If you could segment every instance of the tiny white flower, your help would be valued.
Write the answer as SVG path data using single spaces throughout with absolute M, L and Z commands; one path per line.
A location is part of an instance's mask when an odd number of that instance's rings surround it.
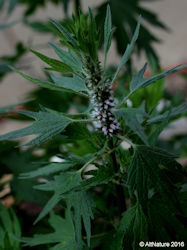
M 112 125 L 111 123 L 110 128 L 114 130 L 116 129 L 116 126 L 113 124 Z

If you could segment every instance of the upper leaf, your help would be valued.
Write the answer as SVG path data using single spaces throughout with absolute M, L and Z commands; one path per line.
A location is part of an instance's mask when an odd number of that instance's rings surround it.
M 122 57 L 121 61 L 119 65 L 113 78 L 112 82 L 114 82 L 117 76 L 121 69 L 124 65 L 129 59 L 135 45 L 135 43 L 137 39 L 139 34 L 140 24 L 140 18 L 139 18 L 135 31 L 130 44 L 128 44 L 124 54 Z
M 82 71 L 81 70 L 82 68 L 82 64 L 78 56 L 73 52 L 71 50 L 67 51 L 64 50 L 58 46 L 51 42 L 49 42 L 49 44 L 54 50 L 59 57 L 62 61 L 63 62 L 68 65 L 76 72 Z
M 63 72 L 63 73 L 67 72 L 71 72 L 73 71 L 71 67 L 66 64 L 55 59 L 50 58 L 36 51 L 32 50 L 31 51 L 42 60 L 52 67 L 52 70 L 54 70 L 58 72 Z
M 187 112 L 187 102 L 185 102 L 180 105 L 176 107 L 172 108 L 168 111 L 167 111 L 162 114 L 151 118 L 147 120 L 147 124 L 152 124 L 161 122 L 166 119 L 170 119 L 174 118 L 179 115 L 185 112 Z
M 106 63 L 106 60 L 107 54 L 111 45 L 112 35 L 115 29 L 112 29 L 112 21 L 110 7 L 108 4 L 107 9 L 106 17 L 104 27 L 104 67 Z
M 61 78 L 64 79 L 65 79 L 69 81 L 69 84 L 72 80 L 71 86 L 67 85 L 66 82 L 62 81 L 64 82 L 59 81 L 59 79 L 59 78 L 54 76 L 54 78 L 55 80 L 58 79 L 56 82 L 54 80 L 54 83 L 49 81 L 41 80 L 31 77 L 19 71 L 13 67 L 10 67 L 12 70 L 18 73 L 23 77 L 28 80 L 35 83 L 40 86 L 46 88 L 53 90 L 61 91 L 65 91 L 75 93 L 77 93 L 84 96 L 88 96 L 86 94 L 82 93 L 81 93 L 80 89 L 86 90 L 86 88 L 84 84 L 84 80 L 83 82 L 79 77 L 75 76 L 73 78 L 69 77 Z M 77 82 L 79 85 L 79 87 L 76 86 Z M 74 90 L 75 88 L 76 90 L 76 91 Z M 74 81 L 75 83 L 72 82 Z
M 156 81 L 165 77 L 170 74 L 172 74 L 183 69 L 187 67 L 187 65 L 181 66 L 177 66 L 169 70 L 167 70 L 163 72 L 162 73 L 152 77 L 146 78 L 144 78 L 144 74 L 147 66 L 147 62 L 143 67 L 137 74 L 133 76 L 131 81 L 130 84 L 130 92 L 132 93 L 141 88 L 143 88 L 147 86 L 152 83 L 156 82 Z
M 55 84 L 55 85 L 63 88 L 68 90 L 72 90 L 76 92 L 87 91 L 86 84 L 85 86 L 85 81 L 81 78 L 75 75 L 72 76 L 74 77 L 55 76 L 57 75 L 51 74 L 51 77 Z
M 79 48 L 77 42 L 71 34 L 58 22 L 52 19 L 50 20 L 51 22 L 59 31 L 66 40 L 67 42 L 71 44 L 72 48 L 74 48 L 78 50 L 79 52 Z

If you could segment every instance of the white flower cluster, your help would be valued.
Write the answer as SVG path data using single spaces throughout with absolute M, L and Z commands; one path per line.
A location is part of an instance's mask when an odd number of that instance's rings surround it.
M 93 105 L 92 117 L 96 119 L 94 123 L 95 127 L 102 130 L 105 135 L 107 135 L 111 136 L 117 132 L 119 128 L 119 124 L 115 118 L 111 110 L 115 106 L 111 82 L 108 80 L 100 86 L 95 88 L 95 92 L 93 89 L 91 92 L 91 102 Z
M 83 74 L 85 78 L 87 87 L 89 91 L 90 98 L 92 106 L 93 106 L 92 117 L 96 120 L 94 124 L 96 128 L 102 130 L 105 135 L 107 135 L 111 136 L 116 133 L 119 129 L 119 124 L 115 118 L 112 112 L 112 109 L 115 105 L 114 101 L 114 97 L 112 88 L 112 84 L 110 80 L 109 79 L 104 82 L 100 85 L 99 86 L 101 79 L 101 70 L 100 63 L 93 64 L 89 57 L 85 57 L 84 59 L 83 57 Z

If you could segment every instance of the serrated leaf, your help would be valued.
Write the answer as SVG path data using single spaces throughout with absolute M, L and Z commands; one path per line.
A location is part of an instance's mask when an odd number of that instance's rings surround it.
M 185 112 L 187 112 L 187 102 L 185 102 L 180 105 L 176 107 L 174 107 L 162 114 L 154 117 L 147 120 L 147 124 L 152 124 L 161 122 L 165 119 L 170 119 L 174 118 L 179 115 Z
M 75 235 L 72 222 L 70 217 L 69 217 L 67 212 L 65 218 L 65 219 L 53 213 L 51 213 L 49 220 L 49 222 L 50 226 L 54 229 L 54 233 L 44 234 L 36 234 L 31 238 L 22 238 L 22 241 L 26 243 L 25 246 L 34 246 L 48 244 L 53 243 L 58 243 L 59 249 L 65 250 L 69 250 L 76 249 Z
M 30 125 L 22 129 L 17 130 L 0 136 L 0 141 L 5 140 L 13 139 L 29 135 L 38 134 L 40 135 L 38 136 L 24 145 L 39 145 L 51 139 L 62 132 L 71 122 L 72 120 L 66 117 L 51 113 L 43 112 L 18 111 L 18 113 L 28 116 L 36 120 Z
M 139 242 L 142 241 L 146 242 L 148 238 L 147 225 L 147 220 L 140 206 L 135 206 L 123 213 L 118 230 L 117 231 L 115 235 L 114 233 L 114 238 L 111 245 L 110 250 L 114 250 L 116 249 L 123 250 L 125 246 L 125 250 L 135 250 L 139 248 Z
M 93 219 L 93 214 L 92 209 L 95 205 L 91 198 L 87 193 L 83 191 L 84 192 L 75 192 L 68 196 L 67 202 L 67 206 L 70 212 L 72 207 L 74 211 L 74 214 L 72 211 L 72 215 L 75 226 L 76 237 L 77 239 L 78 245 L 80 245 L 82 236 L 82 220 L 83 222 L 87 237 L 87 242 L 89 247 L 90 246 L 91 228 L 91 224 L 90 220 Z
M 92 187 L 100 185 L 107 184 L 114 178 L 114 172 L 112 170 L 105 167 L 102 167 L 98 169 L 96 176 L 93 177 L 82 181 L 79 186 L 78 186 L 74 189 L 77 191 L 82 191 L 90 189 Z
M 144 117 L 148 117 L 148 115 L 145 111 L 145 105 L 144 103 L 138 108 L 124 108 L 116 109 L 114 112 L 114 113 L 118 119 L 121 117 L 123 117 L 128 127 L 136 133 L 147 146 L 148 144 L 148 140 L 143 128 L 141 125 L 141 124 L 143 121 Z
M 119 65 L 113 78 L 112 82 L 114 82 L 117 76 L 121 69 L 124 65 L 128 61 L 131 54 L 135 45 L 135 43 L 137 39 L 139 34 L 140 24 L 140 16 L 135 30 L 135 31 L 130 44 L 128 44 L 124 54 L 122 57 L 121 61 Z
M 76 92 L 70 89 L 66 89 L 61 86 L 60 84 L 56 84 L 48 81 L 43 80 L 39 80 L 35 78 L 29 76 L 19 71 L 13 67 L 9 66 L 12 70 L 16 72 L 26 79 L 37 84 L 38 86 L 46 88 L 53 90 L 59 91 L 63 91 L 75 93 L 79 93 L 80 95 L 87 96 L 86 94 L 78 92 Z
M 169 70 L 167 70 L 163 72 L 162 73 L 152 77 L 144 78 L 144 74 L 147 67 L 147 62 L 143 67 L 137 74 L 132 77 L 132 79 L 130 83 L 130 92 L 132 93 L 141 88 L 143 88 L 151 84 L 152 83 L 156 82 L 156 81 L 165 77 L 168 75 L 172 74 L 181 70 L 187 67 L 187 65 L 181 66 L 177 66 Z
M 43 61 L 45 62 L 52 67 L 52 69 L 58 72 L 64 72 L 62 73 L 71 72 L 73 71 L 71 67 L 70 67 L 64 63 L 55 59 L 48 57 L 34 50 L 31 50 L 31 52 L 35 54 L 37 56 Z
M 55 52 L 64 63 L 69 66 L 76 72 L 80 72 L 82 69 L 82 64 L 78 56 L 73 52 L 69 50 L 70 51 L 66 51 L 61 48 L 53 43 L 51 42 L 49 42 L 49 45 L 53 48 Z
M 154 188 L 155 192 L 159 193 L 162 198 L 162 202 L 167 202 L 172 210 L 175 211 L 175 205 L 177 202 L 177 198 L 175 192 L 176 191 L 173 185 L 171 180 L 169 178 L 164 172 L 171 172 L 177 176 L 180 172 L 182 176 L 182 170 L 180 164 L 175 161 L 175 156 L 161 149 L 144 146 L 138 146 L 135 150 L 135 152 L 128 171 L 127 181 L 127 185 L 129 185 L 129 190 L 132 195 L 136 189 L 138 196 L 138 200 L 142 207 L 145 212 L 147 210 L 148 192 L 149 188 Z M 164 170 L 163 172 L 162 167 Z
M 51 74 L 50 74 L 52 79 L 57 87 L 58 86 L 59 86 L 65 89 L 69 90 L 73 90 L 75 92 L 87 91 L 86 84 L 85 86 L 85 81 L 81 78 L 75 75 L 72 76 L 74 77 L 55 76 L 57 75 Z
M 54 177 L 54 180 L 47 182 L 47 183 L 35 186 L 36 189 L 46 191 L 52 191 L 55 193 L 54 194 L 50 200 L 47 203 L 38 217 L 35 222 L 36 223 L 49 213 L 58 202 L 64 198 L 65 198 L 65 194 L 69 192 L 74 188 L 79 185 L 80 181 L 81 181 L 81 177 L 80 173 L 74 172 L 66 172 Z

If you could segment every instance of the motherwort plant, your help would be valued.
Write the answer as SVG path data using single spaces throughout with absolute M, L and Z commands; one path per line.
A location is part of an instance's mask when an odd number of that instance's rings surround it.
M 166 151 L 157 144 L 158 136 L 171 120 L 185 112 L 187 107 L 187 102 L 163 112 L 147 107 L 145 101 L 138 107 L 127 107 L 127 101 L 141 89 L 146 87 L 152 83 L 156 85 L 158 80 L 163 78 L 186 67 L 182 66 L 173 68 L 157 75 L 146 78 L 144 76 L 147 64 L 138 72 L 132 76 L 129 86 L 122 98 L 117 95 L 114 90 L 114 84 L 118 79 L 120 71 L 127 62 L 134 48 L 140 29 L 140 17 L 130 45 L 128 45 L 119 65 L 114 72 L 107 68 L 107 56 L 111 43 L 112 36 L 115 30 L 112 26 L 110 7 L 107 6 L 104 30 L 97 28 L 91 9 L 86 17 L 81 12 L 63 25 L 51 19 L 51 26 L 60 39 L 60 45 L 48 43 L 61 60 L 53 59 L 32 49 L 33 53 L 49 65 L 48 71 L 55 71 L 59 74 L 49 73 L 49 80 L 39 80 L 23 73 L 12 67 L 12 69 L 28 80 L 42 87 L 56 91 L 71 92 L 75 98 L 80 97 L 78 104 L 72 97 L 72 104 L 76 112 L 61 112 L 42 106 L 40 111 L 36 112 L 21 110 L 13 111 L 36 120 L 30 126 L 0 136 L 0 140 L 7 140 L 34 134 L 38 135 L 25 145 L 32 145 L 35 150 L 50 144 L 52 150 L 57 150 L 56 155 L 60 156 L 60 162 L 54 162 L 46 157 L 44 163 L 38 162 L 34 171 L 27 170 L 18 177 L 20 182 L 26 179 L 36 184 L 32 187 L 41 198 L 45 198 L 43 209 L 36 220 L 35 224 L 49 216 L 49 230 L 20 240 L 27 246 L 45 245 L 45 249 L 62 250 L 90 249 L 133 250 L 139 249 L 139 242 L 153 241 L 166 242 L 184 242 L 186 231 L 184 224 L 185 210 L 184 212 L 185 172 L 182 166 L 175 160 L 176 156 Z M 104 65 L 101 64 L 98 55 L 98 49 L 102 43 L 99 35 L 104 32 Z

